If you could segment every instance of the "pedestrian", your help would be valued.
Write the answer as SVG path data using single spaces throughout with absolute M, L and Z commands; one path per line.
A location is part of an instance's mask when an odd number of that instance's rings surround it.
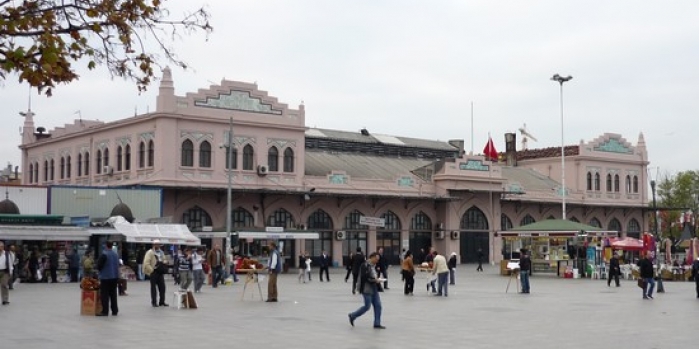
M 387 282 L 388 278 L 387 271 L 388 267 L 388 263 L 387 259 L 384 254 L 384 250 L 382 246 L 381 248 L 378 249 L 379 258 L 378 263 L 378 269 L 377 267 L 379 277 L 384 279 L 385 280 L 383 284 L 383 289 L 388 290 L 388 286 Z
M 137 265 L 137 276 L 138 280 L 142 281 L 146 278 L 143 272 L 143 263 L 146 251 L 143 245 L 140 245 L 137 251 L 137 255 L 136 259 Z
M 237 272 L 236 274 L 237 264 L 239 259 L 239 255 L 236 253 L 234 249 L 230 249 L 229 260 L 230 265 L 229 274 L 233 277 L 233 282 L 238 282 Z
M 526 249 L 520 249 L 521 254 L 519 263 L 520 269 L 520 278 L 522 289 L 521 293 L 526 294 L 530 294 L 530 287 L 529 278 L 531 271 L 531 260 L 528 254 Z
M 14 283 L 17 279 L 21 277 L 21 272 L 23 260 L 23 256 L 22 249 L 17 249 L 15 245 L 10 245 L 9 251 L 11 252 L 11 256 L 14 255 L 13 272 L 11 281 L 8 288 L 12 291 Z
M 278 302 L 277 278 L 278 274 L 282 272 L 282 264 L 280 256 L 277 250 L 277 244 L 273 241 L 269 242 L 270 255 L 268 267 L 268 277 L 269 275 L 268 284 L 268 297 L 266 302 Z
M 420 265 L 427 260 L 425 260 L 426 257 L 425 250 L 424 248 L 420 248 L 419 252 L 415 255 L 414 262 L 414 264 L 416 264 Z
M 214 247 L 209 253 L 207 259 L 208 264 L 211 268 L 212 278 L 212 287 L 217 289 L 219 283 L 223 284 L 223 268 L 225 264 L 225 257 L 219 245 L 214 245 Z
M 476 271 L 479 272 L 483 272 L 483 270 L 482 263 L 484 258 L 484 254 L 481 248 L 478 248 L 477 253 L 477 259 L 478 265 Z
M 457 256 L 456 252 L 452 252 L 449 259 L 447 263 L 448 264 L 449 274 L 449 284 L 451 285 L 455 285 L 455 270 L 457 263 Z
M 647 253 L 643 253 L 641 259 L 638 263 L 640 273 L 640 277 L 643 281 L 643 288 L 642 286 L 643 294 L 643 299 L 653 299 L 653 293 L 655 285 L 654 276 L 654 271 L 653 266 L 651 262 L 648 258 Z
M 330 282 L 329 275 L 329 267 L 332 262 L 331 258 L 327 255 L 326 251 L 323 250 L 321 254 L 319 266 L 319 276 L 320 282 L 323 282 L 323 273 L 325 273 L 325 277 L 327 282 Z
M 165 263 L 165 256 L 159 240 L 154 240 L 152 244 L 152 248 L 147 251 L 144 257 L 144 262 L 143 267 L 145 275 L 149 276 L 151 289 L 151 301 L 152 307 L 169 306 L 165 301 L 166 285 L 165 286 L 164 276 L 167 272 L 168 267 Z M 159 293 L 159 302 L 157 297 Z
M 71 255 L 67 256 L 68 264 L 68 268 L 70 276 L 70 282 L 73 283 L 78 282 L 78 275 L 80 264 L 80 259 L 79 254 L 77 249 L 73 249 Z
M 95 315 L 99 316 L 108 316 L 111 304 L 111 311 L 113 316 L 117 316 L 118 312 L 119 312 L 117 300 L 117 284 L 119 276 L 119 256 L 112 248 L 112 243 L 108 241 L 106 244 L 104 249 L 97 262 L 97 267 L 99 272 L 100 286 L 100 295 L 102 307 L 102 312 Z
M 40 253 L 38 249 L 39 248 L 35 248 L 30 254 L 27 264 L 29 272 L 29 282 L 33 283 L 41 281 L 42 276 L 40 268 Z
M 696 294 L 697 298 L 699 298 L 699 258 L 698 256 L 694 262 L 693 261 L 692 268 L 692 275 L 695 282 Z
M 350 276 L 352 271 L 353 259 L 354 254 L 350 252 L 350 253 L 347 260 L 345 264 L 346 271 L 346 275 L 344 279 L 345 281 L 346 282 L 347 282 Z
M 446 258 L 435 250 L 433 253 L 434 257 L 433 262 L 432 274 L 437 276 L 438 283 L 436 296 L 441 296 L 448 297 L 448 285 L 447 281 L 449 273 Z
M 59 254 L 58 252 L 55 248 L 50 250 L 49 257 L 49 266 L 51 281 L 51 283 L 57 283 L 57 271 L 59 264 Z
M 404 295 L 413 295 L 414 285 L 414 279 L 415 271 L 413 262 L 412 257 L 412 252 L 408 250 L 404 254 L 403 261 L 401 266 L 404 283 Z
M 620 266 L 619 259 L 617 253 L 613 253 L 612 258 L 610 259 L 608 277 L 607 283 L 609 288 L 611 285 L 612 278 L 614 278 L 616 286 L 616 287 L 620 287 L 619 274 L 620 276 Z
M 362 251 L 361 247 L 357 247 L 356 252 L 352 259 L 352 293 L 356 295 L 357 287 L 357 283 L 359 275 L 360 270 L 365 261 L 365 257 Z
M 12 280 L 13 270 L 14 272 L 15 257 L 14 253 L 10 250 L 5 250 L 5 246 L 3 241 L 0 241 L 0 297 L 2 301 L 2 305 L 9 305 L 9 291 Z
M 305 262 L 305 273 L 307 277 L 309 282 L 311 282 L 311 271 L 312 271 L 311 267 L 312 261 L 310 257 L 306 251 L 305 259 L 304 264 Z
M 354 320 L 363 315 L 372 307 L 374 308 L 374 329 L 386 329 L 386 327 L 381 324 L 381 313 L 382 309 L 381 304 L 381 296 L 379 296 L 379 287 L 381 284 L 381 280 L 376 273 L 376 265 L 379 260 L 379 255 L 377 252 L 373 252 L 369 255 L 369 259 L 362 263 L 360 270 L 359 289 L 364 299 L 364 305 L 358 309 L 351 313 L 347 314 L 349 318 L 350 323 L 354 328 Z
M 431 246 L 429 249 L 428 247 L 428 252 L 425 256 L 424 254 L 424 259 L 423 263 L 427 263 L 427 264 L 433 271 L 434 254 L 434 250 Z M 427 290 L 431 289 L 432 293 L 437 293 L 436 286 L 435 288 L 436 279 L 432 279 L 427 286 Z
M 306 283 L 306 273 L 305 268 L 306 270 L 306 265 L 305 260 L 306 262 L 305 252 L 299 255 L 298 262 L 298 282 L 301 283 L 301 282 Z
M 119 262 L 119 276 L 117 284 L 118 294 L 120 296 L 128 296 L 127 291 L 128 282 L 127 278 L 127 274 L 129 271 L 130 267 L 125 265 L 124 264 L 122 259 L 120 259 Z
M 194 283 L 194 289 L 195 293 L 199 293 L 204 283 L 205 278 L 203 269 L 203 265 L 204 259 L 202 255 L 202 251 L 201 246 L 194 251 L 192 255 L 192 268 Z
M 350 324 L 354 327 L 354 321 L 368 311 L 370 307 L 373 307 L 374 313 L 374 318 L 373 327 L 376 329 L 385 329 L 386 327 L 381 324 L 382 307 L 378 288 L 382 281 L 376 274 L 376 264 L 378 263 L 379 255 L 376 251 L 369 255 L 369 259 L 362 263 L 360 270 L 360 278 L 359 289 L 364 299 L 364 305 L 354 312 L 348 314 Z
M 180 282 L 180 291 L 187 291 L 192 282 L 193 276 L 193 264 L 192 251 L 190 247 L 186 247 L 183 253 L 180 257 L 178 265 L 178 269 Z

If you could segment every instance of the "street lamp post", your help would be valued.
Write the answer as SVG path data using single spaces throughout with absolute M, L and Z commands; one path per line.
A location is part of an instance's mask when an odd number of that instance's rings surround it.
M 652 193 L 654 219 L 653 221 L 654 225 L 653 230 L 654 235 L 657 242 L 656 245 L 656 252 L 655 256 L 657 268 L 658 277 L 657 286 L 657 293 L 664 293 L 664 288 L 662 280 L 662 274 L 660 270 L 660 258 L 659 254 L 660 248 L 660 238 L 658 230 L 657 203 L 656 205 L 656 184 L 655 180 L 651 180 L 650 182 Z
M 563 83 L 571 80 L 572 76 L 563 77 L 558 74 L 554 74 L 551 80 L 558 82 L 560 86 L 560 104 L 561 126 L 561 183 L 562 189 L 561 193 L 562 199 L 562 219 L 566 220 L 566 198 L 565 173 L 565 151 L 564 134 L 563 101 Z
M 228 165 L 226 169 L 227 171 L 227 196 L 226 219 L 226 245 L 228 245 L 224 252 L 226 264 L 226 271 L 230 271 L 230 261 L 229 252 L 233 247 L 231 244 L 231 231 L 232 219 L 231 215 L 232 197 L 232 185 L 233 153 L 233 119 L 232 116 L 229 120 L 229 131 L 227 143 L 225 146 L 227 150 L 227 161 Z

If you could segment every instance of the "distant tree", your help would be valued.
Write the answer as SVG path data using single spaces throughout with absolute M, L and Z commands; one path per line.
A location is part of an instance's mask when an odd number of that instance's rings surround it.
M 699 206 L 699 171 L 685 171 L 677 173 L 673 176 L 666 176 L 658 181 L 657 187 L 658 207 L 672 208 L 676 209 L 664 212 L 660 216 L 662 231 L 667 233 L 672 236 L 679 237 L 682 227 L 676 224 L 679 220 L 680 215 L 687 210 L 692 210 L 696 222 Z
M 17 74 L 20 82 L 26 82 L 50 97 L 57 83 L 69 83 L 80 77 L 76 72 L 76 63 L 84 64 L 90 71 L 100 65 L 106 66 L 112 76 L 124 77 L 135 81 L 139 91 L 145 90 L 154 76 L 154 66 L 159 67 L 163 59 L 169 63 L 186 69 L 188 64 L 178 59 L 169 45 L 170 40 L 179 38 L 181 33 L 188 34 L 198 31 L 211 32 L 213 28 L 209 24 L 210 15 L 203 7 L 176 18 L 171 18 L 170 13 L 164 6 L 164 0 L 0 0 L 0 81 L 5 80 L 11 74 Z M 162 58 L 157 53 L 165 54 Z

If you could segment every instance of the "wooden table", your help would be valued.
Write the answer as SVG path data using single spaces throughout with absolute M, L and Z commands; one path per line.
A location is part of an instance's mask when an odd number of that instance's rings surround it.
M 246 290 L 249 284 L 253 283 L 257 284 L 258 292 L 259 292 L 260 300 L 263 301 L 263 298 L 260 284 L 259 283 L 259 273 L 267 271 L 264 269 L 237 269 L 236 272 L 239 273 L 245 273 L 246 275 L 243 290 L 241 294 L 241 300 L 243 300 L 245 295 Z M 251 298 L 254 298 L 254 290 L 251 294 Z

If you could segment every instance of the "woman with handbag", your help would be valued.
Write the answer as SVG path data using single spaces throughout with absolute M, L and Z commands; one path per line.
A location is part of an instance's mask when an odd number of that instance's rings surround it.
M 402 264 L 402 271 L 404 282 L 404 295 L 412 295 L 414 287 L 414 278 L 415 272 L 411 250 L 410 252 L 409 250 L 405 252 L 404 258 Z

